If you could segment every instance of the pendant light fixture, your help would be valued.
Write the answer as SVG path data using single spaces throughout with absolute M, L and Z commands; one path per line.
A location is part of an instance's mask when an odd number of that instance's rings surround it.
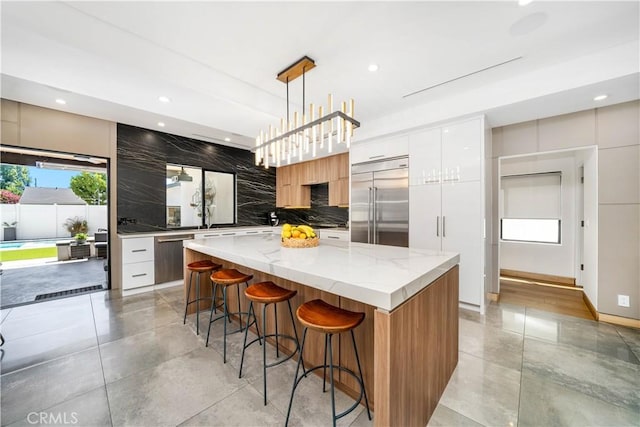
M 189 182 L 193 181 L 193 178 L 189 175 L 186 172 L 184 168 L 185 167 L 181 167 L 181 170 L 177 177 L 177 180 L 183 182 Z
M 274 127 L 270 125 L 267 131 L 263 131 L 256 137 L 255 150 L 255 165 L 263 164 L 266 169 L 271 164 L 279 167 L 285 160 L 289 165 L 294 158 L 302 162 L 306 156 L 315 157 L 322 152 L 331 153 L 337 144 L 345 144 L 349 149 L 354 129 L 360 126 L 359 122 L 353 118 L 354 112 L 354 101 L 342 102 L 341 108 L 334 111 L 333 98 L 331 94 L 328 95 L 326 114 L 323 106 L 318 106 L 317 113 L 312 102 L 309 107 L 309 115 L 305 111 L 305 73 L 315 67 L 315 62 L 310 58 L 305 56 L 277 75 L 277 79 L 287 85 L 287 117 L 281 119 L 279 125 Z M 303 80 L 303 110 L 299 121 L 298 112 L 294 112 L 292 121 L 289 112 L 289 82 L 301 76 Z

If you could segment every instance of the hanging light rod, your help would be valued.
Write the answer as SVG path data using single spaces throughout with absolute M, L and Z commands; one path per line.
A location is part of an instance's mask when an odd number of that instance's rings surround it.
M 276 78 L 287 85 L 287 117 L 282 119 L 277 127 L 269 126 L 268 132 L 263 131 L 256 137 L 255 154 L 255 165 L 263 164 L 266 169 L 270 163 L 280 166 L 282 161 L 286 160 L 290 165 L 292 157 L 297 157 L 298 161 L 302 161 L 304 156 L 310 153 L 311 157 L 316 157 L 317 151 L 326 149 L 328 153 L 332 152 L 333 144 L 345 143 L 349 149 L 354 129 L 360 127 L 360 122 L 354 119 L 354 101 L 342 102 L 341 108 L 334 111 L 332 94 L 328 96 L 327 114 L 325 116 L 323 106 L 318 106 L 317 115 L 313 104 L 309 104 L 309 114 L 305 114 L 305 73 L 316 66 L 314 60 L 305 56 L 279 73 Z M 301 76 L 303 77 L 303 108 L 300 123 L 298 119 L 298 112 L 294 112 L 292 121 L 289 114 L 289 82 Z

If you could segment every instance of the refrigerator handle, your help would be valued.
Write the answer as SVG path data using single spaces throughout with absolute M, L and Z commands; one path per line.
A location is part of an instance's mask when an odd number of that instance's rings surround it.
M 441 217 L 437 216 L 436 225 L 436 236 L 439 237 L 440 235 L 439 231 L 440 225 L 440 218 Z
M 445 217 L 443 214 L 442 219 L 442 236 L 445 237 L 446 237 L 446 228 Z
M 368 201 L 367 208 L 368 206 L 367 217 L 367 243 L 372 243 L 371 225 L 372 217 L 371 213 L 372 209 L 372 187 L 368 187 Z
M 373 204 L 372 202 L 373 209 L 373 230 L 372 243 L 374 244 L 378 244 L 377 234 L 377 187 L 373 186 Z

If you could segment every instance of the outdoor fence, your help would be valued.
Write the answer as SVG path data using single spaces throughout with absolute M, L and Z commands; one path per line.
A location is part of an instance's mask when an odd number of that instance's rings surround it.
M 0 204 L 0 222 L 11 224 L 16 221 L 16 240 L 68 238 L 72 237 L 63 224 L 68 218 L 79 217 L 86 220 L 89 228 L 88 233 L 91 237 L 99 228 L 108 228 L 107 205 L 32 205 L 10 204 Z M 2 240 L 5 240 L 3 226 L 2 231 Z

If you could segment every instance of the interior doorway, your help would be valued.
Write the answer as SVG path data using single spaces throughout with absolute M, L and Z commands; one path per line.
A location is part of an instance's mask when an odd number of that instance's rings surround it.
M 500 301 L 576 316 L 593 319 L 597 308 L 598 207 L 597 182 L 597 146 L 513 156 L 499 157 L 498 168 L 499 196 L 498 205 L 500 232 L 498 259 L 500 274 L 499 289 Z
M 109 222 L 109 160 L 104 158 L 7 146 L 1 146 L 1 186 L 0 220 L 2 224 L 2 240 L 0 244 L 0 307 L 6 308 L 102 290 L 110 289 L 109 240 L 108 226 Z

